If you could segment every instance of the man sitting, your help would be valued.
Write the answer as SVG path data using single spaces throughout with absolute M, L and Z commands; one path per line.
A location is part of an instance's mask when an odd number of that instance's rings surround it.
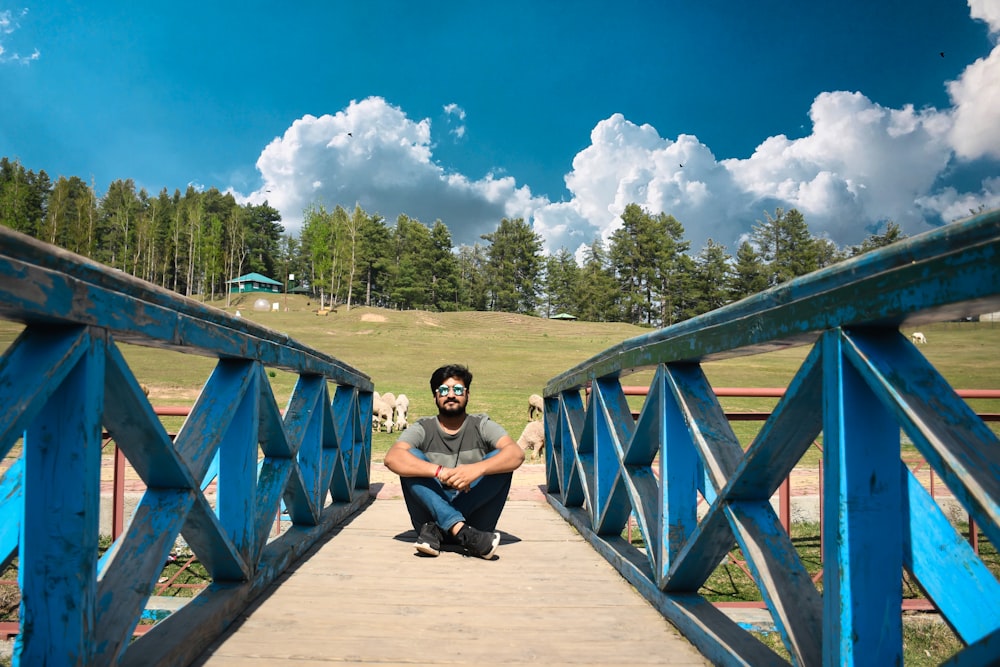
M 473 374 L 462 365 L 447 365 L 435 370 L 430 379 L 430 385 L 438 411 L 437 416 L 420 419 L 405 429 L 384 457 L 385 467 L 400 476 L 404 500 L 413 526 L 419 535 L 415 545 L 418 552 L 431 556 L 439 555 L 443 540 L 454 539 L 470 555 L 492 560 L 500 540 L 495 528 L 506 501 L 513 473 L 524 461 L 524 452 L 501 426 L 484 414 L 466 414 Z

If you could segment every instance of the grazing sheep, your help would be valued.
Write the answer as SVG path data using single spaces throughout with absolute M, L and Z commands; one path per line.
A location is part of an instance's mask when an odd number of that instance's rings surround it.
M 911 336 L 911 341 L 916 344 L 926 344 L 927 340 L 925 336 L 922 332 L 914 332 Z
M 529 396 L 528 402 L 529 404 L 528 412 L 529 420 L 535 419 L 535 413 L 537 413 L 540 418 L 544 411 L 544 402 L 542 397 L 536 393 Z
M 517 443 L 525 452 L 531 452 L 531 459 L 534 460 L 542 455 L 545 443 L 544 440 L 544 429 L 542 421 L 530 421 L 525 427 Z
M 395 427 L 397 431 L 402 431 L 407 428 L 408 424 L 407 418 L 405 413 L 396 412 L 395 421 Z
M 408 416 L 409 399 L 406 395 L 401 393 L 395 400 L 395 408 L 396 416 L 395 423 L 398 430 L 403 430 L 408 424 L 407 420 Z
M 373 429 L 378 430 L 379 419 L 378 414 L 377 406 L 381 401 L 381 396 L 378 391 L 374 391 L 372 397 L 372 421 Z
M 380 432 L 383 424 L 385 425 L 387 433 L 391 433 L 394 425 L 393 420 L 393 407 L 382 397 L 377 401 L 373 401 L 373 428 L 376 432 Z
M 391 432 L 392 427 L 394 424 L 394 418 L 396 397 L 392 392 L 387 392 L 382 395 L 382 401 L 386 403 L 389 407 L 389 418 L 388 422 L 389 428 L 388 432 Z
M 381 397 L 384 402 L 394 409 L 395 409 L 396 400 L 396 396 L 390 392 L 386 392 Z

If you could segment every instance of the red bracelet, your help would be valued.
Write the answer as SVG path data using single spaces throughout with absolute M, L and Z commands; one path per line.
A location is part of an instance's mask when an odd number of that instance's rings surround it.
M 435 478 L 438 478 L 439 474 L 443 468 L 443 466 L 439 465 L 438 466 L 434 475 Z

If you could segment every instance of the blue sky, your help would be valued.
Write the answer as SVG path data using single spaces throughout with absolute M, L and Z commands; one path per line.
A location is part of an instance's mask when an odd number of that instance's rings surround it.
M 0 0 L 0 155 L 19 159 L 26 168 L 92 181 L 101 195 L 113 179 L 129 178 L 152 193 L 195 185 L 233 191 L 240 200 L 274 205 L 293 234 L 310 204 L 360 206 L 393 222 L 398 214 L 447 223 L 456 243 L 474 243 L 506 216 L 529 219 L 550 249 L 574 250 L 614 231 L 624 206 L 632 201 L 680 219 L 695 251 L 711 237 L 734 252 L 739 240 L 776 207 L 801 209 L 813 232 L 843 245 L 857 243 L 888 218 L 912 235 L 967 215 L 970 208 L 1000 207 L 1000 0 L 813 0 L 610 2 L 451 2 L 145 3 Z

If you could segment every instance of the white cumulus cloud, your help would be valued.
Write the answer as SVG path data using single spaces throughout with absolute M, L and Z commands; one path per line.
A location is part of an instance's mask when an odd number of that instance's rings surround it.
M 356 202 L 369 213 L 382 215 L 392 225 L 400 213 L 430 224 L 439 219 L 447 225 L 456 244 L 471 244 L 480 240 L 479 235 L 493 231 L 502 217 L 527 217 L 543 202 L 533 197 L 527 187 L 517 185 L 512 177 L 497 178 L 491 175 L 473 181 L 460 174 L 449 173 L 432 161 L 430 121 L 416 121 L 378 96 L 351 103 L 336 114 L 317 117 L 307 115 L 295 121 L 282 136 L 274 139 L 262 152 L 256 164 L 263 178 L 263 187 L 244 198 L 257 204 L 266 200 L 281 212 L 286 229 L 295 234 L 301 226 L 304 210 L 313 205 L 352 207 Z
M 545 207 L 535 213 L 535 229 L 547 238 L 549 248 L 564 246 L 573 251 L 597 237 L 607 239 L 620 223 L 620 215 L 627 204 L 634 202 L 653 212 L 668 212 L 682 223 L 695 252 L 711 238 L 734 251 L 739 238 L 776 206 L 802 210 L 814 234 L 827 236 L 841 245 L 860 242 L 870 226 L 891 218 L 912 234 L 929 229 L 925 219 L 929 201 L 920 201 L 948 165 L 952 152 L 948 142 L 949 114 L 933 110 L 891 109 L 880 106 L 859 93 L 837 92 L 818 95 L 810 111 L 813 127 L 811 135 L 793 140 L 781 135 L 765 139 L 748 159 L 717 159 L 709 148 L 692 135 L 680 135 L 674 140 L 662 137 L 649 125 L 636 126 L 619 114 L 599 123 L 591 134 L 591 144 L 577 155 L 566 181 L 573 200 Z
M 948 164 L 951 152 L 946 138 L 950 124 L 947 114 L 932 110 L 916 111 L 911 107 L 891 109 L 880 106 L 859 93 L 836 92 L 817 95 L 810 112 L 813 128 L 811 135 L 792 141 L 783 136 L 768 138 L 747 160 L 728 160 L 723 162 L 741 190 L 754 196 L 752 204 L 776 199 L 785 208 L 795 207 L 804 213 L 813 233 L 824 233 L 839 244 L 858 242 L 858 234 L 866 226 L 886 218 L 892 218 L 910 233 L 925 231 L 924 215 L 916 204 L 917 197 L 925 194 Z
M 551 204 L 535 212 L 535 230 L 543 236 L 549 249 L 564 247 L 574 252 L 582 245 L 589 245 L 597 238 L 606 239 L 620 223 L 620 215 L 628 203 L 636 203 L 654 212 L 668 212 L 683 223 L 690 239 L 693 225 L 703 240 L 713 236 L 718 239 L 734 201 L 742 198 L 730 175 L 716 160 L 709 148 L 690 135 L 681 135 L 675 140 L 662 138 L 651 125 L 634 125 L 619 113 L 597 124 L 591 134 L 591 144 L 574 157 L 573 169 L 566 177 L 567 187 L 573 196 L 570 202 Z
M 955 220 L 967 217 L 978 212 L 982 208 L 988 210 L 1000 208 L 1000 177 L 984 179 L 981 191 L 960 193 L 954 187 L 947 187 L 935 193 L 920 198 L 918 203 L 926 209 L 939 212 L 944 220 Z
M 972 18 L 986 22 L 988 24 L 991 34 L 995 35 L 1000 34 L 1000 4 L 993 0 L 969 0 L 970 13 Z
M 986 156 L 1000 159 L 1000 45 L 996 45 L 988 56 L 978 59 L 966 68 L 959 79 L 948 83 L 947 87 L 954 109 L 954 124 L 951 131 L 951 140 L 958 155 L 963 158 L 974 159 Z M 991 32 L 1000 31 L 1000 17 L 994 15 L 990 21 Z M 1000 14 L 1000 2 L 991 4 L 993 13 Z

